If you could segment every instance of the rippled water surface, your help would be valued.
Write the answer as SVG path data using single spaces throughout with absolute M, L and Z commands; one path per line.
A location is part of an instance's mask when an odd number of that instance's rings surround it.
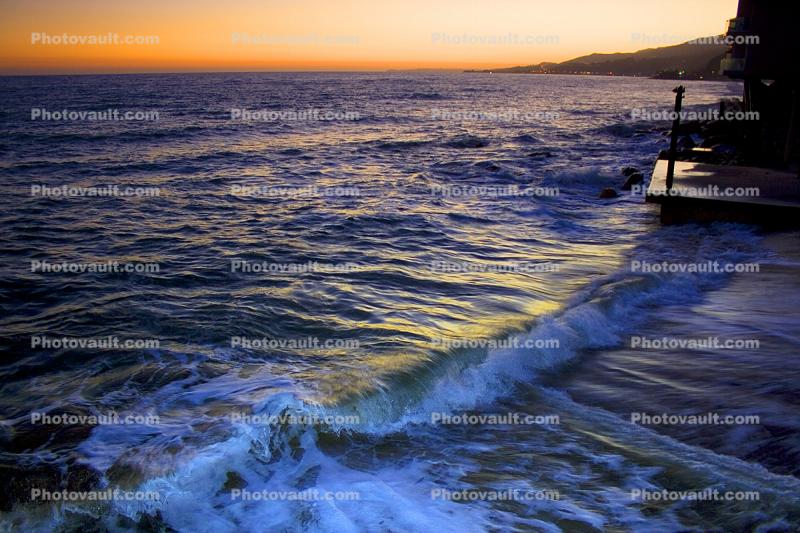
M 451 530 L 617 531 L 730 530 L 790 531 L 798 526 L 797 362 L 796 310 L 790 305 L 776 308 L 749 288 L 754 282 L 778 295 L 798 295 L 796 264 L 784 235 L 777 245 L 751 227 L 726 225 L 661 228 L 655 210 L 638 197 L 598 200 L 601 188 L 620 185 L 619 168 L 631 164 L 647 171 L 665 142 L 664 124 L 633 122 L 630 109 L 663 107 L 671 98 L 672 82 L 619 78 L 458 74 L 220 74 L 0 78 L 2 129 L 2 296 L 2 465 L 19 478 L 80 469 L 101 486 L 156 490 L 165 496 L 160 502 L 59 506 L 55 513 L 24 503 L 5 510 L 4 524 L 45 530 L 102 521 L 106 528 L 131 529 L 144 516 L 179 531 L 294 530 L 358 531 Z M 626 413 L 638 410 L 754 410 L 770 422 L 750 433 L 719 438 L 712 427 L 685 433 L 630 424 Z M 722 329 L 731 335 L 763 335 L 768 350 L 728 354 L 730 365 L 711 354 L 623 351 L 629 334 L 691 334 Z M 631 273 L 630 260 L 761 262 L 764 272 L 744 281 L 732 275 Z M 630 500 L 631 488 L 705 489 L 760 490 L 761 502 L 653 504 Z M 233 475 L 252 490 L 358 490 L 358 502 L 233 502 L 225 487 Z M 159 416 L 159 425 L 46 427 L 29 424 L 29 413 L 149 413 Z M 159 110 L 158 122 L 61 122 L 29 120 L 31 108 L 99 110 L 109 108 Z M 561 424 L 525 426 L 443 426 L 430 424 L 432 413 L 557 413 Z M 159 348 L 104 351 L 32 349 L 31 335 L 160 340 Z M 559 501 L 461 502 L 430 498 L 434 489 L 501 489 L 558 490 Z M 353 122 L 230 121 L 230 109 L 319 109 L 359 113 Z M 49 198 L 30 195 L 31 185 L 158 187 L 158 198 Z M 31 261 L 106 262 L 157 263 L 158 273 L 31 273 Z M 316 413 L 356 417 L 359 422 L 311 427 L 232 422 L 232 414 Z M 558 339 L 557 349 L 443 349 L 441 340 L 502 338 Z M 237 186 L 310 186 L 356 190 L 353 196 L 255 197 L 235 193 Z M 558 189 L 558 196 L 445 196 L 431 191 L 466 185 Z M 557 112 L 558 120 L 435 120 L 436 110 L 499 112 Z M 430 266 L 441 261 L 477 265 L 527 263 L 555 265 L 550 270 L 529 272 L 440 272 Z M 234 262 L 357 265 L 349 271 L 232 272 Z M 256 349 L 231 345 L 231 337 L 338 340 L 326 346 Z M 687 103 L 700 106 L 740 92 L 736 83 L 688 83 Z

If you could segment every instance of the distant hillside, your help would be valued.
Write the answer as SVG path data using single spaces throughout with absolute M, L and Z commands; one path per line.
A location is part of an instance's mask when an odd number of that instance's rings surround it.
M 728 79 L 718 73 L 721 61 L 727 50 L 727 46 L 720 44 L 698 44 L 685 43 L 672 46 L 646 49 L 631 53 L 622 53 L 604 54 L 596 53 L 576 58 L 560 63 L 545 63 L 492 70 L 484 70 L 479 72 L 512 73 L 530 73 L 583 74 L 650 77 L 673 79 Z

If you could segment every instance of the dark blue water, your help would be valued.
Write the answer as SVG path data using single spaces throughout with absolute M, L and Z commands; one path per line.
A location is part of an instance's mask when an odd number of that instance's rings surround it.
M 620 531 L 794 527 L 798 524 L 796 469 L 785 464 L 797 458 L 796 388 L 779 357 L 798 346 L 796 332 L 786 336 L 786 312 L 750 307 L 774 342 L 758 353 L 739 353 L 739 364 L 691 368 L 668 384 L 654 362 L 663 354 L 639 353 L 629 362 L 617 351 L 632 333 L 676 331 L 689 320 L 716 332 L 718 314 L 743 313 L 733 302 L 709 303 L 738 279 L 733 275 L 631 274 L 630 259 L 696 262 L 712 259 L 777 265 L 776 294 L 797 294 L 792 261 L 773 249 L 754 228 L 726 225 L 660 228 L 655 210 L 638 197 L 598 200 L 601 188 L 620 185 L 619 168 L 630 164 L 646 170 L 665 143 L 664 125 L 631 121 L 631 108 L 659 108 L 670 99 L 671 81 L 582 77 L 397 74 L 241 74 L 0 78 L 2 130 L 2 297 L 2 463 L 17 486 L 45 482 L 71 488 L 117 487 L 160 492 L 160 502 L 44 505 L 9 496 L 3 524 L 31 529 L 99 523 L 128 530 L 144 517 L 181 531 L 292 530 L 356 531 L 464 530 Z M 625 409 L 681 411 L 738 379 L 772 429 L 742 438 L 749 448 L 714 439 L 715 428 L 695 429 L 692 435 L 629 424 Z M 643 504 L 627 496 L 635 488 L 759 490 L 760 502 Z M 228 481 L 234 477 L 252 491 L 308 488 L 359 492 L 359 501 L 298 503 L 231 500 Z M 557 426 L 443 426 L 431 424 L 431 413 L 510 412 L 560 415 Z M 30 412 L 152 414 L 159 424 L 43 426 L 31 423 Z M 530 502 L 446 501 L 430 497 L 432 489 L 511 489 L 558 491 L 560 499 Z M 157 121 L 31 121 L 33 109 L 158 111 Z M 31 338 L 106 338 L 158 340 L 158 347 L 101 349 L 33 347 Z M 150 187 L 158 196 L 48 197 L 32 193 L 32 186 Z M 355 120 L 231 120 L 231 109 L 351 112 Z M 356 420 L 313 426 L 235 422 L 232 413 L 346 415 Z M 556 339 L 558 348 L 453 349 L 446 342 L 462 339 L 497 339 L 514 334 L 529 339 Z M 157 271 L 33 272 L 32 264 L 105 263 L 157 266 Z M 435 119 L 438 111 L 557 113 L 557 120 Z M 700 106 L 740 92 L 735 83 L 691 83 L 689 103 Z M 441 194 L 467 185 L 506 190 L 558 191 L 556 195 Z M 596 380 L 597 369 L 621 365 L 639 377 Z M 244 346 L 234 338 L 283 340 L 267 347 Z M 441 262 L 476 267 L 468 272 L 436 269 Z M 273 194 L 276 187 L 309 188 L 309 194 Z M 718 411 L 748 407 L 721 400 L 708 405 Z M 234 264 L 273 265 L 258 273 L 232 268 Z M 547 265 L 548 269 L 495 268 L 518 264 Z M 271 194 L 241 194 L 250 186 Z M 690 314 L 710 304 L 709 316 Z M 643 375 L 658 386 L 644 387 Z

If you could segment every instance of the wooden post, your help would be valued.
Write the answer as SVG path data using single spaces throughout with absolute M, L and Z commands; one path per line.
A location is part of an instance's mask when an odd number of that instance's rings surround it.
M 675 163 L 677 152 L 677 146 L 680 123 L 680 114 L 682 107 L 682 99 L 686 89 L 682 86 L 678 86 L 672 91 L 676 93 L 675 104 L 675 116 L 672 127 L 666 179 L 666 187 L 667 191 L 671 190 L 673 184 Z

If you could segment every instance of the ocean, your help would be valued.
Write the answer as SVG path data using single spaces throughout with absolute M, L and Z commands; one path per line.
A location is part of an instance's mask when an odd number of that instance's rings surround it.
M 795 531 L 800 529 L 800 412 L 797 311 L 800 282 L 796 234 L 776 234 L 737 224 L 660 226 L 656 209 L 636 193 L 600 200 L 600 190 L 622 185 L 621 167 L 633 166 L 647 176 L 659 151 L 667 146 L 669 122 L 634 120 L 632 109 L 669 109 L 673 81 L 609 77 L 386 72 L 382 73 L 263 73 L 0 77 L 2 212 L 0 295 L 3 355 L 0 364 L 0 466 L 3 471 L 0 529 L 34 531 L 579 531 Z M 742 92 L 735 82 L 685 82 L 687 109 L 702 109 Z M 63 501 L 28 497 L 32 490 L 86 493 L 115 489 L 153 497 Z M 713 263 L 758 266 L 758 272 L 681 271 L 640 265 Z M 710 415 L 752 418 L 747 423 L 669 422 L 668 417 Z M 732 346 L 680 345 L 680 338 L 733 340 Z M 132 119 L 109 120 L 116 111 L 141 113 Z

